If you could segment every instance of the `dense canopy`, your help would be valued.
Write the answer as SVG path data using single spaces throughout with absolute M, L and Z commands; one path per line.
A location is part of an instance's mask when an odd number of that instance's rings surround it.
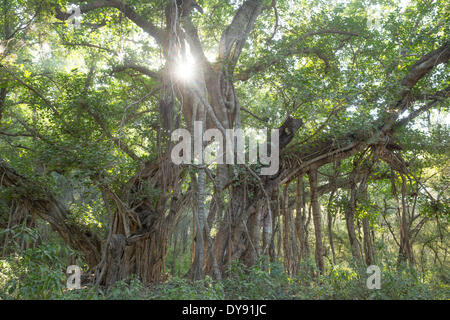
M 89 288 L 109 288 L 136 280 L 144 288 L 171 283 L 183 279 L 220 283 L 223 297 L 374 298 L 365 286 L 366 266 L 377 265 L 390 281 L 377 297 L 406 297 L 403 284 L 411 280 L 419 289 L 409 297 L 449 298 L 449 124 L 449 4 L 439 0 L 338 0 L 334 1 L 252 0 L 2 0 L 0 10 L 0 298 L 53 297 L 70 293 L 64 290 L 66 266 L 76 264 L 83 268 L 83 283 Z M 170 155 L 175 143 L 170 134 L 180 128 L 194 134 L 194 121 L 221 132 L 240 129 L 251 138 L 279 128 L 279 171 L 265 176 L 262 162 L 230 164 L 174 163 Z M 270 291 L 260 277 L 276 282 L 283 289 Z M 254 286 L 241 286 L 232 281 L 237 275 Z M 406 277 L 402 270 L 408 270 L 409 280 L 391 280 Z M 331 287 L 324 291 L 316 289 L 326 283 Z

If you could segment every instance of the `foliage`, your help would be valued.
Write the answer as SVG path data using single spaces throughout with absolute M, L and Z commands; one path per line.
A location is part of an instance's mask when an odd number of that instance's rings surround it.
M 0 260 L 0 299 L 51 299 L 60 296 L 63 292 L 66 282 L 66 276 L 65 271 L 67 267 L 67 257 L 76 257 L 76 253 L 66 246 L 54 241 L 51 241 L 33 248 L 29 248 L 22 251 L 18 254 L 14 254 L 4 259 Z M 37 235 L 35 231 L 28 229 L 24 231 L 30 237 L 36 239 Z M 23 230 L 15 230 L 14 235 L 17 237 Z
M 450 243 L 449 147 L 450 141 L 448 91 L 450 64 L 443 62 L 427 71 L 411 89 L 402 82 L 420 59 L 448 44 L 449 24 L 447 1 L 353 0 L 325 1 L 264 0 L 254 26 L 238 44 L 231 46 L 237 59 L 235 67 L 218 51 L 224 31 L 245 1 L 198 0 L 203 10 L 193 10 L 179 21 L 181 38 L 158 39 L 142 26 L 163 27 L 171 18 L 164 13 L 166 1 L 124 1 L 133 14 L 124 14 L 125 6 L 109 7 L 110 1 L 96 3 L 100 8 L 83 13 L 81 27 L 73 28 L 57 14 L 74 0 L 5 0 L 0 6 L 0 162 L 13 168 L 0 173 L 0 299 L 445 299 L 449 298 L 449 273 L 448 250 Z M 208 168 L 204 189 L 206 196 L 201 200 L 195 180 L 201 167 L 185 166 L 174 180 L 165 153 L 171 137 L 162 125 L 170 114 L 169 125 L 189 129 L 186 113 L 190 105 L 201 105 L 187 88 L 199 78 L 183 83 L 171 73 L 188 55 L 207 59 L 203 73 L 205 97 L 218 117 L 246 132 L 279 127 L 289 116 L 302 119 L 303 124 L 281 155 L 280 177 L 260 177 L 261 164 L 229 166 L 225 181 L 215 165 Z M 69 260 L 82 264 L 80 257 L 53 231 L 40 230 L 44 219 L 56 230 L 77 230 L 84 234 L 73 234 L 73 249 L 103 249 L 110 229 L 127 236 L 144 231 L 167 230 L 150 248 L 164 252 L 155 262 L 167 272 L 162 283 L 148 287 L 135 278 L 119 281 L 108 289 L 89 286 L 69 291 L 65 289 L 65 271 Z M 190 248 L 201 247 L 194 238 L 196 201 L 212 211 L 206 218 L 212 240 L 225 239 L 239 250 L 246 240 L 251 227 L 240 208 L 259 210 L 266 216 L 266 195 L 272 208 L 273 246 L 282 248 L 251 266 L 244 265 L 242 256 L 231 264 L 222 281 L 185 279 L 193 261 Z M 279 181 L 295 181 L 298 168 L 304 175 L 303 213 L 296 202 L 298 194 L 292 182 L 286 190 L 287 206 L 296 222 L 305 218 L 306 244 L 323 243 L 324 270 L 319 276 L 312 245 L 294 276 L 285 273 L 288 258 L 283 221 L 286 213 L 280 200 L 283 188 Z M 360 255 L 367 259 L 366 241 L 374 246 L 374 263 L 383 268 L 382 290 L 370 291 L 365 288 L 366 274 L 348 241 L 351 227 L 360 246 Z M 305 176 L 317 167 L 318 173 L 320 210 L 318 227 L 311 215 L 311 187 Z M 214 238 L 225 226 L 236 229 L 241 235 Z M 179 63 L 164 46 L 175 43 Z M 96 245 L 76 248 L 80 236 Z M 400 258 L 400 250 L 409 251 L 408 266 Z M 173 100 L 168 113 L 164 104 L 168 91 Z M 315 230 L 328 222 L 329 229 L 323 228 L 317 243 Z M 297 230 L 291 233 L 297 245 L 300 241 Z M 11 175 L 25 183 L 11 183 Z M 273 188 L 268 196 L 260 188 Z M 60 224 L 69 224 L 72 228 L 58 228 Z M 236 194 L 241 197 L 243 203 L 236 203 Z M 174 1 L 180 5 L 195 1 Z M 65 210 L 55 213 L 54 205 Z M 204 248 L 213 249 L 206 240 Z M 259 225 L 260 234 L 266 226 Z
M 26 299 L 68 299 L 101 300 L 105 299 L 118 300 L 156 300 L 175 299 L 212 300 L 235 299 L 241 300 L 260 299 L 344 299 L 348 300 L 377 299 L 395 300 L 400 299 L 450 299 L 450 283 L 442 275 L 446 274 L 445 270 L 433 269 L 423 274 L 406 266 L 397 267 L 394 259 L 388 259 L 383 263 L 380 290 L 370 290 L 365 286 L 368 275 L 363 267 L 357 268 L 344 265 L 337 265 L 319 278 L 304 263 L 299 274 L 293 277 L 286 274 L 281 263 L 269 263 L 261 261 L 257 266 L 247 267 L 239 263 L 233 263 L 229 270 L 228 277 L 220 281 L 215 281 L 208 276 L 204 280 L 192 281 L 178 277 L 170 277 L 166 282 L 146 288 L 138 279 L 133 278 L 128 281 L 120 281 L 109 288 L 96 288 L 91 285 L 85 286 L 78 290 L 68 290 L 64 288 L 65 274 L 57 267 L 63 267 L 60 259 L 50 256 L 60 254 L 56 247 L 47 246 L 34 250 L 24 252 L 22 259 L 8 259 L 0 261 L 2 271 L 0 277 L 1 299 L 21 298 Z M 35 265 L 38 259 L 48 266 L 40 269 Z

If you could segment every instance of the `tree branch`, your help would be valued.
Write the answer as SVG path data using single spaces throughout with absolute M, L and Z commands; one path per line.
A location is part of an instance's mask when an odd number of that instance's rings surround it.
M 350 133 L 345 135 L 339 139 L 332 137 L 323 140 L 319 144 L 314 140 L 310 146 L 303 146 L 302 151 L 298 156 L 301 164 L 289 169 L 285 170 L 269 183 L 277 185 L 284 183 L 293 179 L 300 174 L 305 173 L 310 167 L 314 166 L 319 167 L 327 163 L 348 157 L 360 151 L 368 146 L 378 144 L 393 127 L 400 113 L 404 111 L 408 105 L 409 94 L 412 87 L 422 78 L 436 66 L 442 63 L 446 63 L 450 57 L 450 42 L 447 42 L 439 48 L 426 55 L 413 65 L 401 82 L 407 88 L 400 92 L 401 98 L 396 104 L 395 110 L 375 134 L 367 136 L 368 132 L 358 133 Z M 339 140 L 345 143 L 343 147 Z
M 135 64 L 136 63 L 130 62 L 125 63 L 125 64 L 113 67 L 113 72 L 121 72 L 127 69 L 132 69 L 141 73 L 142 74 L 146 75 L 155 79 L 159 80 L 161 79 L 161 75 L 157 72 L 151 70 L 143 66 Z
M 233 68 L 239 57 L 243 47 L 253 27 L 257 17 L 261 13 L 264 1 L 260 0 L 246 0 L 236 13 L 230 25 L 226 28 L 221 37 L 219 45 L 219 57 L 221 61 L 229 60 Z
M 120 1 L 116 0 L 95 0 L 80 6 L 81 13 L 87 13 L 94 10 L 102 8 L 115 8 L 122 12 L 126 17 L 132 21 L 155 39 L 159 44 L 163 44 L 164 35 L 164 31 L 157 27 L 152 23 L 134 11 L 131 7 Z M 58 19 L 63 21 L 68 19 L 72 15 L 66 12 L 60 11 L 54 16 Z
M 17 200 L 27 209 L 31 212 L 36 214 L 45 221 L 49 222 L 52 226 L 71 247 L 83 253 L 89 266 L 94 267 L 100 260 L 100 253 L 101 247 L 100 240 L 97 235 L 82 229 L 74 220 L 70 219 L 71 213 L 51 192 L 44 187 L 25 177 L 18 174 L 7 162 L 0 158 L 0 187 L 7 188 L 15 188 L 15 193 L 19 196 Z
M 308 47 L 299 48 L 291 47 L 284 53 L 280 55 L 274 56 L 265 56 L 259 59 L 259 61 L 255 63 L 246 69 L 240 72 L 235 78 L 235 79 L 243 81 L 247 80 L 252 76 L 267 69 L 269 67 L 277 63 L 281 62 L 282 59 L 295 55 L 305 54 L 308 55 L 315 55 L 324 62 L 326 69 L 330 68 L 329 60 L 325 54 L 320 50 L 316 48 Z M 322 30 L 312 31 L 304 34 L 299 37 L 296 42 L 315 35 L 331 34 L 346 35 L 348 39 L 359 36 L 359 34 L 355 32 L 332 29 L 324 29 Z

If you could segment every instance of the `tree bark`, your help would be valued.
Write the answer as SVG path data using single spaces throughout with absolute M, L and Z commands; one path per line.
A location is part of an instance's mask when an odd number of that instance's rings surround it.
M 414 255 L 413 253 L 410 232 L 409 212 L 407 202 L 407 192 L 406 179 L 403 174 L 400 174 L 402 182 L 401 193 L 401 213 L 399 218 L 400 236 L 400 242 L 399 255 L 398 262 L 408 262 L 412 267 L 415 263 Z
M 356 210 L 356 206 L 358 191 L 354 176 L 353 176 L 350 192 L 349 190 L 350 195 L 349 204 L 345 211 L 345 215 L 347 230 L 349 238 L 352 256 L 356 263 L 361 263 L 360 245 L 356 235 L 354 218 Z
M 317 169 L 315 168 L 308 172 L 311 194 L 311 203 L 313 219 L 315 234 L 315 254 L 316 266 L 322 274 L 324 271 L 323 252 L 322 241 L 321 218 L 320 206 L 318 201 L 317 180 Z
M 11 188 L 15 188 L 21 192 L 17 201 L 21 206 L 29 212 L 37 214 L 42 219 L 50 223 L 53 229 L 57 231 L 64 240 L 67 243 L 74 249 L 80 251 L 84 257 L 88 265 L 93 268 L 100 262 L 101 254 L 101 241 L 97 236 L 91 232 L 80 227 L 71 217 L 71 212 L 50 192 L 44 187 L 26 177 L 20 175 L 2 159 L 0 159 L 0 182 L 2 187 Z

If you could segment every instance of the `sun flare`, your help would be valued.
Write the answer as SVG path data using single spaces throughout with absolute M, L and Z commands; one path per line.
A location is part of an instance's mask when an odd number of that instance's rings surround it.
M 177 78 L 184 81 L 192 80 L 194 78 L 195 72 L 195 65 L 193 61 L 191 60 L 187 60 L 185 61 L 181 61 L 177 63 L 175 73 Z

